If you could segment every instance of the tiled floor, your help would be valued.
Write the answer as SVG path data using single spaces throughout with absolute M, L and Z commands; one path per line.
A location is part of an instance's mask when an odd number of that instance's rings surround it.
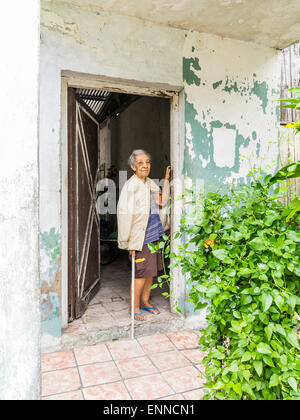
M 168 399 L 181 400 L 198 400 L 203 394 L 204 375 L 200 373 L 203 368 L 201 361 L 205 354 L 198 349 L 199 332 L 195 331 L 181 331 L 179 332 L 139 337 L 133 340 L 125 339 L 88 346 L 78 347 L 71 350 L 42 355 L 42 399 L 47 400 L 51 399 L 86 400 L 142 400 Z
M 117 330 L 121 337 L 129 336 L 130 332 L 131 319 L 129 311 L 130 299 L 131 267 L 126 253 L 120 253 L 118 259 L 111 263 L 101 267 L 101 276 L 102 280 L 100 290 L 88 305 L 88 308 L 81 318 L 72 322 L 63 332 L 64 338 L 74 343 L 78 342 L 83 343 L 86 335 L 86 342 L 91 342 L 91 334 L 99 332 L 105 332 L 109 337 L 109 331 Z M 154 289 L 151 293 L 151 303 L 159 308 L 160 312 L 159 316 L 153 316 L 145 312 L 146 321 L 136 321 L 136 326 L 138 329 L 145 328 L 153 329 L 153 325 L 166 325 L 171 322 L 172 323 L 180 322 L 180 315 L 170 312 L 170 301 L 162 296 L 162 292 L 169 290 L 165 284 L 164 287 Z M 115 333 L 112 338 L 116 336 Z

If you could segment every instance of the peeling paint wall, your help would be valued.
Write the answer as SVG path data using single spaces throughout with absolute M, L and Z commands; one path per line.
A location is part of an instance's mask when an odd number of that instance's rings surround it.
M 272 144 L 278 137 L 278 116 L 274 101 L 279 95 L 279 80 L 280 76 L 278 54 L 275 50 L 250 43 L 177 29 L 137 19 L 80 7 L 73 7 L 42 0 L 41 28 L 40 129 L 40 155 L 41 177 L 40 195 L 41 243 L 41 274 L 43 325 L 43 340 L 46 346 L 59 340 L 61 329 L 61 198 L 61 141 L 60 137 L 61 91 L 61 69 L 146 82 L 166 83 L 183 87 L 185 92 L 185 136 L 184 175 L 191 180 L 202 179 L 206 185 L 221 185 L 225 182 L 245 182 L 250 168 L 256 165 L 263 167 L 276 164 L 278 152 L 276 145 Z M 191 308 L 187 305 L 186 314 L 191 313 Z
M 186 148 L 184 166 L 185 175 L 195 180 L 197 178 L 203 179 L 205 186 L 218 186 L 226 182 L 247 182 L 248 171 L 255 166 L 267 170 L 276 166 L 278 153 L 277 145 L 270 143 L 277 140 L 279 124 L 275 101 L 279 96 L 279 68 L 278 55 L 276 51 L 245 42 L 219 38 L 211 35 L 188 33 L 184 47 L 183 74 L 185 89 Z
M 60 122 L 61 116 L 61 70 L 67 70 L 142 81 L 182 85 L 182 51 L 185 35 L 184 31 L 141 20 L 79 7 L 72 7 L 47 1 L 41 1 L 41 42 L 40 85 L 40 209 L 40 247 L 42 310 L 42 344 L 45 349 L 53 347 L 59 342 L 61 334 L 61 222 L 61 191 L 62 187 Z

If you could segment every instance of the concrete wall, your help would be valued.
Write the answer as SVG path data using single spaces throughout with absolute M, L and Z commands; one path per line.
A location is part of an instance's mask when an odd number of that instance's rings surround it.
M 183 75 L 186 99 L 185 104 L 186 135 L 185 166 L 185 174 L 193 179 L 200 178 L 204 180 L 205 185 L 221 185 L 225 182 L 247 182 L 248 170 L 256 166 L 268 171 L 277 164 L 278 149 L 276 144 L 270 144 L 279 138 L 279 112 L 276 108 L 275 100 L 279 97 L 279 82 L 280 70 L 277 52 L 258 45 L 203 34 L 189 33 L 184 46 Z
M 62 4 L 58 5 L 47 1 L 42 1 L 41 76 L 40 158 L 41 162 L 41 275 L 43 306 L 43 342 L 45 346 L 58 342 L 61 332 L 60 304 L 61 266 L 60 258 L 61 252 L 61 175 L 60 102 L 61 84 L 60 75 L 62 69 L 147 82 L 166 83 L 183 87 L 185 91 L 185 124 L 186 128 L 184 162 L 184 174 L 193 181 L 200 177 L 206 185 L 213 183 L 217 185 L 233 180 L 245 182 L 249 170 L 254 164 L 265 166 L 277 159 L 277 145 L 271 143 L 278 138 L 278 120 L 273 99 L 278 98 L 279 79 L 278 54 L 275 50 L 254 44 L 188 31 L 176 29 L 145 21 L 84 8 L 80 6 L 72 8 Z M 187 315 L 192 309 L 186 306 Z
M 0 35 L 1 55 L 0 70 L 2 99 L 0 105 L 1 138 L 0 169 L 0 304 L 0 400 L 30 400 L 39 398 L 40 382 L 40 315 L 39 260 L 38 175 L 38 81 L 39 59 L 39 0 L 23 2 L 13 0 L 1 3 L 1 17 Z

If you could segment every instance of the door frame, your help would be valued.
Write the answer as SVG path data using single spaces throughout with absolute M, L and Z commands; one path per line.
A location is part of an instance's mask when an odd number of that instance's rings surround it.
M 184 114 L 184 91 L 183 86 L 177 86 L 160 83 L 151 83 L 122 79 L 63 70 L 61 74 L 61 185 L 61 287 L 61 310 L 62 328 L 67 328 L 68 324 L 68 134 L 68 87 L 79 88 L 98 89 L 128 94 L 134 94 L 144 96 L 161 97 L 170 99 L 170 150 L 171 164 L 173 171 L 173 179 L 177 180 L 173 183 L 172 192 L 173 198 L 183 195 L 184 185 L 183 165 L 184 157 L 185 121 Z M 176 312 L 173 308 L 177 301 L 182 307 L 184 299 L 185 281 L 179 267 L 173 270 L 173 280 L 171 286 L 173 292 L 170 298 L 170 303 L 171 311 Z M 171 233 L 178 229 L 183 207 L 183 200 L 175 200 L 171 210 Z M 175 244 L 171 240 L 171 249 L 175 250 Z M 183 315 L 185 308 L 181 307 Z

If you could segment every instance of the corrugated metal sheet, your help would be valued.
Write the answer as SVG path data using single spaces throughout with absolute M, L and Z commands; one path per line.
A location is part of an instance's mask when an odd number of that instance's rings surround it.
M 110 92 L 101 90 L 89 89 L 84 89 L 78 88 L 77 87 L 76 92 L 80 97 L 93 112 L 97 115 L 99 115 L 104 105 L 110 94 Z

